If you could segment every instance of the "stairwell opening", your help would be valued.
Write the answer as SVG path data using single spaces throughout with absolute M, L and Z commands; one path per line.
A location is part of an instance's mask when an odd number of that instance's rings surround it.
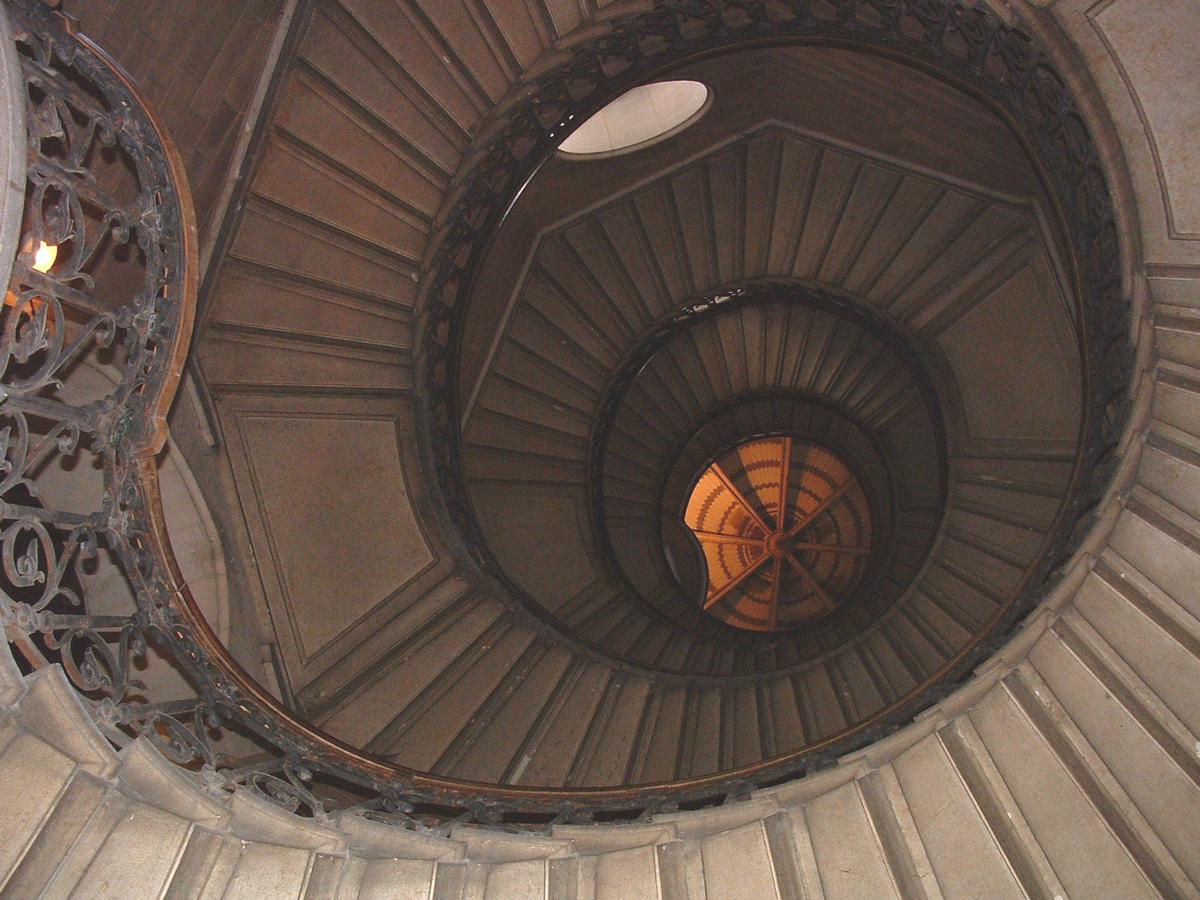
M 697 476 L 682 516 L 703 560 L 704 584 L 698 600 L 704 610 L 726 624 L 752 631 L 774 631 L 800 626 L 827 616 L 846 602 L 865 575 L 872 546 L 872 518 L 865 490 L 851 467 L 838 454 L 794 434 L 746 439 L 714 458 Z
M 693 79 L 712 86 L 713 106 L 694 126 L 637 154 L 580 164 L 559 152 L 563 133 L 604 104 L 578 104 L 553 121 L 556 142 L 521 177 L 520 194 L 498 213 L 470 265 L 459 265 L 431 305 L 422 353 L 428 348 L 427 456 L 439 478 L 448 522 L 499 594 L 553 637 L 553 649 L 625 677 L 647 693 L 625 765 L 586 778 L 643 785 L 788 760 L 855 746 L 906 720 L 987 655 L 1009 623 L 1028 610 L 1063 529 L 1077 475 L 1090 370 L 1078 294 L 1039 170 L 1007 121 L 949 84 L 893 60 L 851 50 L 777 43 L 704 54 L 649 76 Z M 689 499 L 711 463 L 733 447 L 785 436 L 825 449 L 856 475 L 862 492 L 853 540 L 822 534 L 801 543 L 851 548 L 835 564 L 813 548 L 798 568 L 781 552 L 769 502 L 757 503 L 766 527 L 712 531 L 759 545 L 711 566 L 686 514 Z M 725 748 L 749 708 L 797 727 L 731 754 Z M 866 74 L 910 102 L 893 106 L 904 127 L 885 126 L 857 96 Z M 771 613 L 771 584 L 777 561 L 796 614 Z M 801 691 L 814 700 L 805 723 L 790 699 Z M 610 690 L 604 703 L 642 702 Z
M 712 91 L 703 82 L 692 80 L 668 80 L 637 86 L 625 92 L 591 116 L 560 144 L 559 152 L 566 159 L 587 160 L 622 155 L 644 149 L 672 137 L 693 124 L 706 113 L 712 103 Z

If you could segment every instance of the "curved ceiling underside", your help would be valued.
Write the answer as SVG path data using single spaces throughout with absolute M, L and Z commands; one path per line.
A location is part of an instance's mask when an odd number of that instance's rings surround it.
M 862 579 L 871 550 L 875 524 L 862 483 L 841 457 L 792 433 L 748 439 L 713 460 L 701 472 L 688 497 L 683 517 L 703 556 L 707 582 L 698 599 L 706 612 L 733 626 L 758 631 L 776 631 L 827 616 L 847 600 Z
M 765 657 L 759 648 L 698 650 L 655 625 L 653 614 L 627 599 L 605 566 L 589 516 L 588 461 L 608 382 L 646 332 L 704 293 L 760 275 L 835 290 L 896 322 L 936 378 L 956 475 L 966 481 L 1013 480 L 1023 466 L 1042 480 L 1041 492 L 1062 495 L 1072 470 L 1079 415 L 1079 381 L 1070 308 L 1063 295 L 1033 206 L 904 170 L 863 151 L 834 146 L 770 125 L 710 152 L 544 233 L 521 268 L 524 278 L 499 320 L 504 323 L 464 427 L 464 465 L 471 496 L 496 562 L 551 620 L 599 651 L 651 669 L 697 674 L 731 674 L 794 665 L 856 635 L 880 614 L 854 620 L 835 638 L 792 641 Z M 893 465 L 911 528 L 936 529 L 941 516 L 936 463 L 940 437 L 916 383 L 890 349 L 835 314 L 771 304 L 728 312 L 684 329 L 645 363 L 615 419 L 604 490 L 627 518 L 656 497 L 678 442 L 711 410 L 755 391 L 796 391 L 829 399 L 876 434 Z M 1043 540 L 1048 522 L 1026 531 L 990 521 L 984 515 L 962 518 L 952 571 L 970 573 L 987 564 L 1003 594 L 1014 587 Z M 623 523 L 614 541 L 640 540 L 644 556 L 656 542 L 654 524 L 627 540 Z M 919 553 L 894 589 L 902 593 L 924 559 Z M 493 252 L 507 259 L 515 255 L 502 233 Z M 998 561 L 986 559 L 991 549 L 1015 543 Z M 653 594 L 652 581 L 634 576 L 643 596 Z
M 348 743 L 419 769 L 488 781 L 554 785 L 602 785 L 667 780 L 745 765 L 830 737 L 909 694 L 950 660 L 1014 590 L 1052 524 L 1073 465 L 1078 376 L 1070 370 L 1071 321 L 1036 212 L 1037 186 L 1004 126 L 942 85 L 883 60 L 816 48 L 756 51 L 746 61 L 781 86 L 777 109 L 764 89 L 737 100 L 735 67 L 695 65 L 680 73 L 714 85 L 714 108 L 678 138 L 570 178 L 553 162 L 531 186 L 504 229 L 512 248 L 539 248 L 520 290 L 524 251 L 493 254 L 482 275 L 489 287 L 463 343 L 464 396 L 481 386 L 465 426 L 468 438 L 490 426 L 481 492 L 500 519 L 517 514 L 532 527 L 496 531 L 493 547 L 550 579 L 564 626 L 527 614 L 468 573 L 434 519 L 416 451 L 411 354 L 416 277 L 441 198 L 485 111 L 504 91 L 511 57 L 480 31 L 490 74 L 475 81 L 444 77 L 445 65 L 413 43 L 413 36 L 352 3 L 319 3 L 283 91 L 273 129 L 199 337 L 197 349 L 223 440 L 218 510 L 243 546 L 241 577 L 277 641 L 284 684 L 297 711 Z M 993 392 L 961 375 L 946 404 L 957 484 L 940 579 L 896 635 L 870 635 L 846 656 L 772 681 L 687 686 L 560 635 L 609 617 L 607 647 L 648 654 L 655 641 L 587 575 L 587 551 L 538 538 L 541 510 L 586 531 L 586 511 L 579 506 L 586 425 L 605 373 L 653 318 L 706 288 L 757 274 L 810 278 L 856 293 L 917 334 L 944 376 L 958 358 L 977 360 L 981 339 L 1000 363 L 1025 354 L 1064 390 Z M 733 658 L 674 644 L 660 655 L 677 668 L 748 673 Z M 865 374 L 873 358 L 830 337 L 828 365 Z M 896 398 L 890 439 L 917 460 L 921 439 L 901 426 L 909 407 Z M 992 330 L 1015 308 L 1031 323 L 1018 348 L 1004 344 Z M 402 70 L 426 92 L 395 92 Z M 570 476 L 545 494 L 524 482 L 559 478 Z M 754 355 L 753 335 L 743 328 L 741 354 Z M 924 106 L 932 96 L 948 111 L 932 118 Z M 1029 416 L 1029 402 L 1066 405 Z M 949 176 L 913 168 L 919 160 Z M 794 129 L 793 118 L 825 136 Z
M 1194 739 L 1200 732 L 1200 708 L 1195 699 L 1200 611 L 1195 601 L 1200 525 L 1199 359 L 1194 323 L 1196 255 L 1189 247 L 1186 213 L 1198 208 L 1181 175 L 1190 137 L 1174 68 L 1160 66 L 1162 38 L 1148 44 L 1158 26 L 1182 47 L 1195 29 L 1179 28 L 1181 4 L 1163 4 L 1151 15 L 1144 5 L 1128 0 L 1099 8 L 1057 3 L 1053 19 L 1092 52 L 1087 68 L 1098 76 L 1106 100 L 1129 112 L 1122 147 L 1137 182 L 1148 257 L 1181 265 L 1157 267 L 1149 279 L 1155 303 L 1145 303 L 1141 312 L 1156 315 L 1149 341 L 1160 355 L 1156 378 L 1146 378 L 1147 394 L 1154 389 L 1153 419 L 1140 422 L 1131 445 L 1116 530 L 1074 571 L 1078 578 L 1055 598 L 1061 615 L 1045 616 L 990 673 L 927 719 L 921 733 L 848 762 L 833 773 L 706 811 L 659 816 L 640 833 L 671 843 L 580 858 L 580 888 L 611 888 L 617 871 L 623 888 L 632 883 L 667 892 L 683 866 L 661 865 L 683 846 L 710 891 L 748 891 L 799 877 L 807 891 L 884 897 L 938 888 L 948 896 L 986 889 L 991 894 L 1171 896 L 1192 893 L 1200 880 L 1193 848 L 1197 845 Z M 379 235 L 313 208 L 313 198 L 281 192 L 259 183 L 250 201 L 254 222 L 239 235 L 238 256 L 224 268 L 221 311 L 203 337 L 215 368 L 219 426 L 236 442 L 245 410 L 255 458 L 265 467 L 272 451 L 294 447 L 303 421 L 322 420 L 338 429 L 337 438 L 303 451 L 325 453 L 325 467 L 295 463 L 292 475 L 321 475 L 360 457 L 395 474 L 400 464 L 372 447 L 394 414 L 386 405 L 352 415 L 333 401 L 316 399 L 326 382 L 367 384 L 375 391 L 394 391 L 382 353 L 367 354 L 377 344 L 402 344 L 406 319 L 393 311 L 408 305 L 404 279 L 362 278 L 363 270 L 337 265 L 364 253 Z M 452 47 L 443 64 L 421 46 L 379 44 L 396 58 L 394 89 L 414 96 L 420 90 L 447 109 L 444 71 L 464 72 L 498 97 L 510 76 L 579 23 L 583 4 L 551 2 L 536 5 L 498 0 L 484 4 L 428 4 L 442 29 L 425 34 Z M 267 572 L 259 603 L 280 624 L 270 635 L 285 651 L 287 676 L 306 709 L 319 709 L 321 698 L 336 698 L 337 685 L 361 691 L 363 671 L 371 668 L 381 702 L 406 702 L 394 687 L 419 675 L 418 640 L 437 642 L 436 604 L 424 605 L 402 590 L 378 606 L 384 630 L 398 614 L 419 638 L 397 647 L 390 684 L 386 656 L 355 628 L 354 604 L 320 636 L 310 637 L 311 657 L 298 659 L 293 649 L 318 616 L 287 613 L 289 603 L 309 604 L 320 611 L 323 586 L 294 585 L 281 593 Z M 422 136 L 398 121 L 360 115 L 374 100 L 348 65 L 338 80 L 321 83 L 328 95 L 285 92 L 299 118 L 319 108 L 305 123 L 282 124 L 270 143 L 296 138 L 297 157 L 338 162 L 312 176 L 321 191 L 347 190 L 347 173 L 367 173 L 355 184 L 380 205 L 420 196 L 411 183 L 398 193 L 382 174 L 403 167 L 405 147 L 421 146 Z M 254 549 L 267 569 L 292 552 L 291 541 L 333 565 L 346 565 L 348 548 L 329 545 L 318 520 L 304 534 L 276 535 L 276 525 L 287 518 L 275 494 L 240 483 L 250 530 L 237 512 L 221 511 L 222 530 L 237 546 Z M 253 346 L 261 340 L 303 366 L 294 377 L 285 367 L 263 376 L 220 363 L 239 337 L 252 362 L 269 353 Z M 539 855 L 590 852 L 616 834 L 603 828 L 594 840 L 570 826 L 524 846 Z M 413 868 L 434 873 L 433 863 L 351 858 L 371 879 L 408 877 Z M 462 827 L 440 845 L 451 859 L 492 846 L 494 835 Z M 1015 523 L 1025 515 L 997 480 L 973 487 L 969 501 L 1007 510 Z M 552 782 L 558 770 L 538 760 L 536 737 L 514 751 L 534 775 L 508 773 L 516 783 Z M 164 28 L 149 27 L 129 42 L 131 67 L 152 66 Z M 283 253 L 276 239 L 292 230 L 338 249 L 328 255 Z M 236 511 L 239 499 L 232 484 L 207 469 L 202 479 L 210 504 L 224 498 Z M 547 715 L 593 690 L 569 669 L 564 690 L 552 693 Z M 461 886 L 463 863 L 438 863 L 435 888 L 426 874 L 421 892 Z M 112 49 L 117 42 L 88 21 L 109 15 L 109 3 L 80 3 L 86 31 Z M 196 154 L 188 169 L 207 173 L 205 153 L 220 136 L 216 123 L 187 148 Z M 596 781 L 599 754 L 585 727 L 576 759 Z M 351 505 L 338 513 L 362 533 L 380 507 Z M 737 717 L 751 729 L 754 725 L 739 694 L 706 721 Z M 229 74 L 222 67 L 223 102 L 236 105 L 249 80 Z M 169 93 L 185 111 L 189 76 L 203 67 L 179 67 Z M 187 39 L 202 43 L 211 29 L 175 27 L 169 45 L 175 57 Z M 294 878 L 299 884 L 313 865 L 331 861 L 320 854 L 294 853 Z M 218 90 L 199 92 L 198 117 L 186 112 L 193 133 L 210 113 Z M 38 766 L 62 747 L 62 733 L 54 733 L 31 760 Z M 1006 484 L 1036 486 L 1035 467 L 1016 466 Z M 100 852 L 131 883 L 147 874 Z M 183 4 L 156 4 L 162 17 L 184 21 Z M 492 865 L 494 884 L 511 884 L 511 864 Z M 875 106 L 885 116 L 905 107 L 895 94 Z M 257 17 L 252 10 L 239 19 L 240 35 L 253 30 Z M 757 741 L 768 747 L 775 736 L 761 717 Z M 281 420 L 269 440 L 257 429 L 270 416 Z M 349 126 L 330 125 L 327 142 L 319 136 L 325 125 L 357 113 Z M 380 559 L 393 577 L 404 574 L 392 556 Z M 42 723 L 58 717 L 37 716 L 26 702 L 25 721 Z M 212 822 L 206 820 L 186 834 L 203 838 Z M 248 64 L 259 54 L 240 52 L 227 55 Z M 553 885 L 559 860 L 550 860 L 546 881 Z M 1134 109 L 1130 96 L 1135 87 L 1147 103 Z M 304 319 L 286 312 L 291 304 L 305 307 Z M 373 153 L 388 160 L 383 167 L 366 162 Z M 186 427 L 173 429 L 175 439 L 189 440 Z M 202 20 L 221 6 L 203 3 Z M 364 360 L 372 375 L 351 374 Z M 228 444 L 222 446 L 220 465 L 229 465 Z M 311 499 L 321 504 L 330 499 L 314 489 Z M 419 496 L 400 494 L 401 503 L 420 502 Z M 428 852 L 425 835 L 412 854 Z M 634 710 L 613 701 L 615 715 Z M 745 754 L 736 743 L 721 755 Z M 1155 136 L 1166 155 L 1152 155 Z M 157 830 L 147 848 L 162 846 Z M 335 71 L 318 59 L 316 72 Z M 472 20 L 468 10 L 477 8 L 487 13 Z M 396 6 L 409 16 L 416 3 Z M 253 41 L 230 41 L 241 51 Z M 360 577 L 351 560 L 347 577 Z M 385 273 L 390 260 L 374 258 Z M 1140 433 L 1151 430 L 1142 452 Z M 446 593 L 464 590 L 447 581 Z M 17 799 L 32 804 L 32 790 Z M 309 821 L 296 827 L 309 836 Z M 414 664 L 405 671 L 400 656 Z

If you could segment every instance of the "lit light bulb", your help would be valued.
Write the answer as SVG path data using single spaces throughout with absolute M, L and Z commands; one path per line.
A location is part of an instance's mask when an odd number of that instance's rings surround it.
M 48 272 L 55 262 L 57 257 L 58 249 L 57 245 L 50 245 L 43 241 L 41 241 L 34 255 L 33 269 L 39 272 L 44 273 Z
M 19 315 L 32 317 L 47 304 L 42 297 L 32 296 L 24 301 L 19 300 L 18 295 L 12 291 L 6 291 L 4 299 L 4 306 L 9 307 L 19 308 Z M 58 253 L 58 246 L 41 241 L 35 253 L 32 269 L 41 273 L 47 273 L 55 263 Z M 46 310 L 44 322 L 48 333 L 54 332 L 55 327 L 55 318 L 53 306 Z

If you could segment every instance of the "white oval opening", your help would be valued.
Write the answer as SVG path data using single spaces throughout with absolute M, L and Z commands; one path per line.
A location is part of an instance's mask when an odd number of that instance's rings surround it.
M 636 87 L 619 96 L 586 121 L 560 145 L 560 149 L 566 156 L 606 156 L 633 151 L 663 139 L 690 125 L 705 111 L 710 99 L 710 90 L 701 82 L 680 80 L 653 83 Z

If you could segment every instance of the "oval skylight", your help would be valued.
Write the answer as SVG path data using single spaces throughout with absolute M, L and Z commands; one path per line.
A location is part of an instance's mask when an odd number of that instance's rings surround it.
M 560 151 L 569 156 L 607 156 L 636 150 L 669 136 L 691 124 L 706 109 L 710 94 L 709 89 L 700 82 L 679 80 L 653 83 L 636 87 L 623 94 L 592 116 L 561 144 Z

